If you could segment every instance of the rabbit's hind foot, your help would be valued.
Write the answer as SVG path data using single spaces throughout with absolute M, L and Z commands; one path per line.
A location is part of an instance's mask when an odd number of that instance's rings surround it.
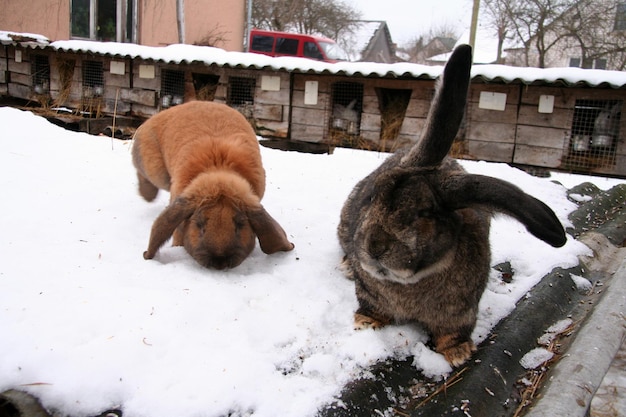
M 458 334 L 449 334 L 437 337 L 435 339 L 436 351 L 443 355 L 448 362 L 454 367 L 457 367 L 466 362 L 477 349 L 473 342 L 470 340 L 459 342 Z
M 379 329 L 390 323 L 388 321 L 376 319 L 361 313 L 355 313 L 354 316 L 354 330 L 375 329 L 373 330 Z

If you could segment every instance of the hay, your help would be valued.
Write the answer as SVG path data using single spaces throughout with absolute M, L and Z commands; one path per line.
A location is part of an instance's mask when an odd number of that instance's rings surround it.
M 69 59 L 57 59 L 57 69 L 59 73 L 59 91 L 58 95 L 53 104 L 55 107 L 59 107 L 63 105 L 68 99 L 70 95 L 72 82 L 76 61 Z

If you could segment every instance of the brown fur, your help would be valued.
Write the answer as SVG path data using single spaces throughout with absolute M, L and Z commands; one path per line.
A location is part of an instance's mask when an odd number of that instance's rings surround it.
M 145 259 L 152 259 L 160 247 L 173 235 L 173 244 L 184 247 L 201 265 L 219 269 L 236 267 L 253 251 L 256 236 L 264 253 L 292 250 L 294 245 L 287 240 L 284 230 L 264 209 L 260 202 L 265 192 L 265 173 L 256 136 L 246 119 L 237 111 L 223 104 L 194 101 L 165 110 L 147 120 L 135 133 L 133 148 L 133 163 L 137 171 L 139 193 L 148 201 L 153 201 L 160 189 L 170 191 L 170 204 L 153 223 L 148 250 L 144 254 Z

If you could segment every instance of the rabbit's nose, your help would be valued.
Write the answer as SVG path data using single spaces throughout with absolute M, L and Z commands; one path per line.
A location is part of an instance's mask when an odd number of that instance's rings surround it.
M 232 267 L 232 258 L 227 256 L 215 256 L 211 258 L 210 265 L 212 267 L 219 270 L 227 269 Z
M 367 248 L 368 252 L 372 258 L 376 259 L 381 257 L 388 251 L 389 245 L 389 237 L 383 230 L 379 229 L 370 234 L 368 240 L 367 244 Z

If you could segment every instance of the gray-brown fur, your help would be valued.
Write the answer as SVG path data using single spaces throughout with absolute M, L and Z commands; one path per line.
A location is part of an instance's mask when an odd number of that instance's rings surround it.
M 346 256 L 344 261 L 347 272 L 354 280 L 359 307 L 355 315 L 356 328 L 378 327 L 391 323 L 416 322 L 431 333 L 435 347 L 454 366 L 464 363 L 475 349 L 470 337 L 475 326 L 479 300 L 486 286 L 490 265 L 489 230 L 492 213 L 500 212 L 513 216 L 525 225 L 530 232 L 553 246 L 562 246 L 566 240 L 563 228 L 550 208 L 511 184 L 494 178 L 466 173 L 458 163 L 446 156 L 457 132 L 464 114 L 471 64 L 471 47 L 461 45 L 454 52 L 444 71 L 431 107 L 424 134 L 416 144 L 391 156 L 377 169 L 355 186 L 344 205 L 338 229 L 339 239 Z

